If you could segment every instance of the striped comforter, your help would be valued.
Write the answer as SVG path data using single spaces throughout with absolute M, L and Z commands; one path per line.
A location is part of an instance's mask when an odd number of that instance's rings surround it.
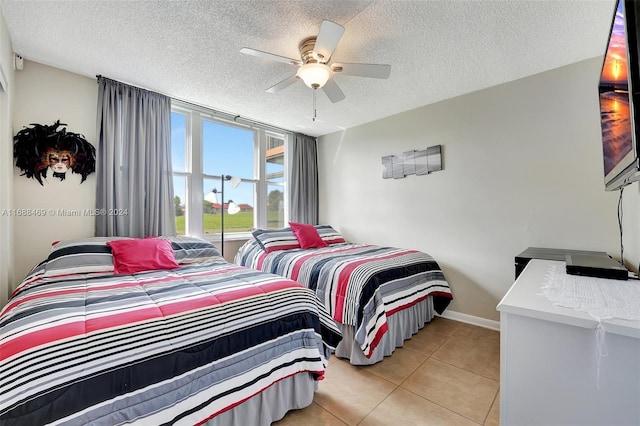
M 366 356 L 370 357 L 383 335 L 388 330 L 387 317 L 398 311 L 412 306 L 432 295 L 435 309 L 439 313 L 443 312 L 452 298 L 451 291 L 437 262 L 429 255 L 420 251 L 348 243 L 331 245 L 325 248 L 280 250 L 267 253 L 253 240 L 249 240 L 236 255 L 236 263 L 259 270 L 276 274 L 292 279 L 314 290 L 336 321 L 355 327 L 355 340 Z
M 303 372 L 319 378 L 323 375 L 330 351 L 341 339 L 335 324 L 311 290 L 289 280 L 220 261 L 202 265 L 189 266 L 169 271 L 155 271 L 131 275 L 79 274 L 62 277 L 43 277 L 42 268 L 37 268 L 18 288 L 0 314 L 0 422 L 3 426 L 46 424 L 120 424 L 128 422 L 150 424 L 197 424 L 233 407 L 282 379 Z

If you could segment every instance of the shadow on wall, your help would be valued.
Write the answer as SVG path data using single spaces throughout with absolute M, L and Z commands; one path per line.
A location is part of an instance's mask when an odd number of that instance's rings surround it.
M 503 295 L 497 297 L 485 290 L 479 283 L 459 269 L 451 265 L 438 261 L 451 288 L 454 298 L 447 310 L 462 313 L 492 320 L 499 321 L 499 314 L 495 309 Z M 488 309 L 488 307 L 493 307 L 493 309 Z

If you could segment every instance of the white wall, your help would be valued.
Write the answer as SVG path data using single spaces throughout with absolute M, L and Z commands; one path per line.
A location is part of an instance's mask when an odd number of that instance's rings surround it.
M 11 115 L 11 101 L 13 89 L 13 57 L 11 44 L 5 21 L 0 10 L 0 71 L 4 77 L 6 87 L 0 87 L 0 212 L 5 212 L 12 207 L 12 181 L 13 177 L 12 164 L 12 139 L 10 119 Z M 7 299 L 13 278 L 12 258 L 12 243 L 13 237 L 11 229 L 12 217 L 6 214 L 0 214 L 0 306 L 3 306 Z
M 493 320 L 500 318 L 494 308 L 514 281 L 514 255 L 531 246 L 606 251 L 615 256 L 620 255 L 616 211 L 618 194 L 604 192 L 597 86 L 601 57 L 442 102 L 319 138 L 320 222 L 332 224 L 352 241 L 419 249 L 430 253 L 442 266 L 456 298 L 450 306 L 452 311 Z M 411 176 L 397 180 L 381 178 L 381 157 L 438 144 L 443 146 L 444 170 L 425 176 Z M 638 236 L 638 183 L 627 188 L 625 257 L 637 266 L 640 242 Z
M 15 97 L 13 107 L 13 134 L 32 123 L 51 124 L 57 120 L 67 124 L 68 131 L 82 134 L 97 150 L 96 129 L 97 101 L 97 85 L 96 80 L 33 62 L 24 60 L 24 70 L 15 72 Z M 15 285 L 23 278 L 35 264 L 47 257 L 51 242 L 63 239 L 94 236 L 94 219 L 90 216 L 86 217 L 58 216 L 47 213 L 46 217 L 26 216 L 13 218 L 14 233 Z M 48 172 L 47 179 L 41 187 L 37 180 L 20 176 L 20 170 L 13 166 L 13 204 L 15 209 L 63 209 L 75 211 L 95 208 L 95 173 L 89 176 L 86 181 L 80 184 L 80 175 L 67 172 L 65 181 L 61 181 Z

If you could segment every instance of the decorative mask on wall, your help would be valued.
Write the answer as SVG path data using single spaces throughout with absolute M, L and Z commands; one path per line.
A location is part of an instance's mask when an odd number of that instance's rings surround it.
M 51 169 L 53 177 L 64 180 L 68 171 L 80 174 L 82 178 L 80 183 L 84 182 L 89 174 L 94 173 L 95 169 L 95 148 L 80 134 L 67 131 L 65 127 L 59 128 L 66 125 L 58 120 L 51 125 L 31 124 L 32 127 L 26 127 L 14 136 L 14 158 L 16 162 L 16 167 L 20 168 L 23 176 L 36 179 L 43 186 L 42 178 L 47 178 L 47 171 Z

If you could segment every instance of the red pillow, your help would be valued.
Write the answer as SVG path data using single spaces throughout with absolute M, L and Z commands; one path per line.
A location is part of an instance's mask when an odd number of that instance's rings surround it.
M 289 224 L 300 245 L 302 249 L 312 248 L 316 248 L 327 247 L 327 243 L 320 237 L 316 229 L 313 225 L 291 222 Z
M 112 251 L 115 274 L 131 274 L 142 271 L 175 269 L 179 267 L 175 259 L 174 253 L 171 244 L 168 240 L 153 238 L 148 238 L 144 239 L 117 240 L 107 242 Z

